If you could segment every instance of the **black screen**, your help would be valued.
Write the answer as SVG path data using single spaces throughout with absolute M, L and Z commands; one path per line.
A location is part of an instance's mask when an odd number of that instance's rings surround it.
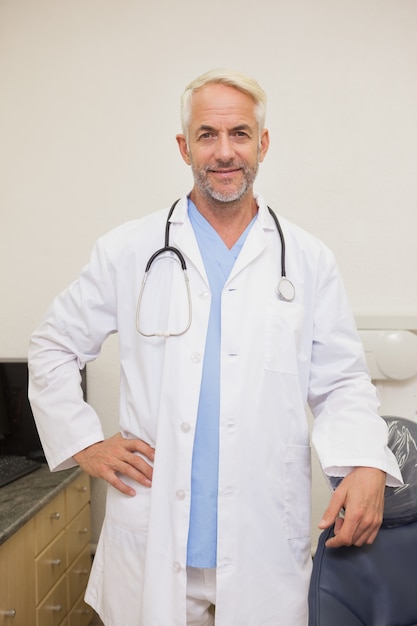
M 41 445 L 28 397 L 28 368 L 27 361 L 13 360 L 0 363 L 0 455 L 15 455 L 26 456 L 43 450 Z M 86 377 L 85 368 L 82 372 L 82 384 L 85 398 L 86 394 Z

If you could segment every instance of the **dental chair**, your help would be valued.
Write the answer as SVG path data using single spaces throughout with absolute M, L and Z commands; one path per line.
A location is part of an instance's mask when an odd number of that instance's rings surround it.
M 404 486 L 399 488 L 386 487 L 385 496 L 384 517 L 381 529 L 372 545 L 344 547 L 333 549 L 326 548 L 325 543 L 333 534 L 333 528 L 323 531 L 319 538 L 318 546 L 313 562 L 313 569 L 309 593 L 309 626 L 417 626 L 417 423 L 402 418 L 385 417 L 389 431 L 389 446 L 396 456 L 404 481 Z

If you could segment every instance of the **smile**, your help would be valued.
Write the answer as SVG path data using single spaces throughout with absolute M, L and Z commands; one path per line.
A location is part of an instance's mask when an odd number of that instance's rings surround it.
M 235 168 L 233 169 L 226 169 L 228 170 L 222 169 L 215 169 L 217 170 L 210 169 L 209 172 L 217 176 L 227 178 L 232 176 L 241 171 L 241 168 Z

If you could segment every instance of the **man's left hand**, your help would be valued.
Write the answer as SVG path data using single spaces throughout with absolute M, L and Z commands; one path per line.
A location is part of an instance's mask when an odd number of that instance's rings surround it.
M 357 467 L 345 477 L 334 492 L 330 502 L 319 525 L 319 529 L 325 529 L 335 523 L 335 536 L 326 542 L 326 546 L 335 548 L 343 546 L 371 544 L 375 540 L 383 519 L 384 497 L 386 476 L 385 472 L 375 468 L 367 467 Z M 344 516 L 340 518 L 339 513 L 344 508 Z

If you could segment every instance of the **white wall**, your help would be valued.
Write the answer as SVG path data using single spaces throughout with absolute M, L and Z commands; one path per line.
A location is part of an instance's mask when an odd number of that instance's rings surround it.
M 356 315 L 417 315 L 417 181 L 417 3 L 413 0 L 302 0 L 214 1 L 204 4 L 190 0 L 117 0 L 0 0 L 0 201 L 2 224 L 0 231 L 0 357 L 25 357 L 29 334 L 54 295 L 77 275 L 97 237 L 118 223 L 164 206 L 191 188 L 191 175 L 178 155 L 174 137 L 179 128 L 178 104 L 183 87 L 195 76 L 213 67 L 229 66 L 254 75 L 269 94 L 268 124 L 273 145 L 259 175 L 257 187 L 276 210 L 320 236 L 336 253 Z M 89 397 L 101 414 L 108 433 L 113 432 L 117 409 L 117 343 L 112 339 L 90 372 Z

